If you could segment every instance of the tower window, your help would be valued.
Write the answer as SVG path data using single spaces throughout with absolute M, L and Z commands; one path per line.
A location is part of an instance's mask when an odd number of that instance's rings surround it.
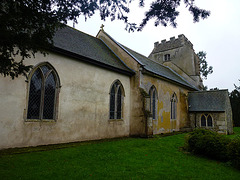
M 170 61 L 170 54 L 165 54 L 164 57 L 164 61 Z

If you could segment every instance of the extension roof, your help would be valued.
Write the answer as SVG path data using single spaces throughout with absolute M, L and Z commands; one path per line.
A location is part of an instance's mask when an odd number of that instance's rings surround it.
M 93 64 L 119 72 L 125 74 L 130 75 L 130 76 L 134 74 L 134 71 L 129 68 L 110 50 L 101 40 L 97 38 L 84 33 L 77 30 L 68 26 L 65 26 L 65 27 L 58 30 L 53 38 L 54 46 L 53 51 L 72 57 L 80 60 L 86 62 Z
M 193 92 L 189 92 L 188 96 L 189 110 L 191 112 L 224 112 L 226 109 L 226 102 L 229 102 L 225 100 L 228 98 L 228 90 L 215 90 L 213 91 L 203 91 Z

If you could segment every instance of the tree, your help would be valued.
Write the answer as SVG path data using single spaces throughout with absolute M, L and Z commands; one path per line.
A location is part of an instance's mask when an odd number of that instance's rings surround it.
M 102 20 L 109 18 L 112 20 L 118 19 L 124 22 L 128 31 L 141 31 L 150 19 L 155 19 L 155 26 L 161 25 L 165 26 L 170 25 L 176 28 L 176 18 L 179 14 L 176 8 L 180 6 L 181 0 L 156 0 L 152 2 L 151 6 L 142 22 L 138 25 L 134 23 L 130 23 L 127 16 L 130 10 L 127 4 L 132 2 L 132 0 L 1 0 L 0 4 L 0 74 L 6 76 L 16 77 L 19 75 L 25 75 L 32 66 L 25 66 L 23 62 L 26 59 L 34 56 L 37 51 L 45 54 L 46 50 L 52 47 L 53 43 L 52 39 L 57 29 L 60 28 L 70 20 L 77 23 L 77 18 L 82 15 L 87 19 L 94 15 L 96 11 L 99 11 Z M 184 0 L 183 2 L 193 16 L 193 21 L 198 22 L 200 18 L 207 18 L 210 14 L 210 12 L 195 6 L 195 0 Z M 145 0 L 139 0 L 139 7 L 144 7 Z
M 199 56 L 200 62 L 200 73 L 203 78 L 207 79 L 207 77 L 208 75 L 213 73 L 213 68 L 212 66 L 208 66 L 208 64 L 206 60 L 206 57 L 207 53 L 203 51 L 201 51 L 197 53 L 198 58 Z
M 230 94 L 230 96 L 229 96 L 232 108 L 233 122 L 234 126 L 240 126 L 240 86 L 236 86 L 234 83 L 235 88 Z

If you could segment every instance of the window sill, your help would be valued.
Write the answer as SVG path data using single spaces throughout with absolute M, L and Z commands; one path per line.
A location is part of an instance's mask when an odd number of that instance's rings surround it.
M 125 121 L 122 119 L 110 119 L 109 118 L 108 123 L 121 123 L 121 124 Z
M 207 129 L 213 129 L 215 127 L 211 126 L 200 126 L 200 128 Z
M 36 119 L 26 119 L 25 122 L 56 122 L 56 120 L 52 119 L 40 119 L 42 120 Z

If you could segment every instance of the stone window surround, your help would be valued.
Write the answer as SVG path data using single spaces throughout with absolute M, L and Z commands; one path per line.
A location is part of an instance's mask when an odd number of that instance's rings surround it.
M 163 61 L 170 61 L 170 54 L 164 54 Z
M 26 79 L 27 85 L 27 91 L 26 96 L 27 94 L 26 101 L 26 107 L 24 110 L 24 121 L 29 122 L 56 122 L 56 121 L 58 118 L 58 112 L 59 100 L 59 96 L 61 85 L 59 76 L 55 68 L 48 62 L 41 62 L 34 66 L 27 77 L 27 81 Z M 48 66 L 50 69 L 49 75 L 52 71 L 56 82 L 55 94 L 54 107 L 54 111 L 53 118 L 51 119 L 45 119 L 41 118 L 43 113 L 43 111 L 40 112 L 40 118 L 38 119 L 29 119 L 27 118 L 29 101 L 29 95 L 30 91 L 31 79 L 33 75 L 36 71 L 37 70 L 43 66 Z M 42 100 L 41 105 L 42 108 L 44 102 Z M 42 97 L 41 99 L 43 99 Z
M 210 113 L 202 113 L 199 118 L 200 118 L 199 122 L 200 126 L 198 127 L 209 128 L 213 128 L 214 126 L 214 122 L 213 115 Z M 206 126 L 202 126 L 201 123 L 202 116 L 204 116 L 206 121 Z M 208 124 L 207 119 L 209 115 L 211 117 L 212 125 L 213 126 L 208 126 Z
M 171 120 L 177 119 L 177 101 L 178 103 L 177 97 L 175 91 L 172 96 L 170 101 L 171 103 L 171 109 L 170 116 Z
M 154 120 L 157 119 L 157 107 L 158 95 L 156 87 L 153 85 L 152 85 L 149 91 L 150 103 L 150 111 L 152 115 L 152 119 Z M 154 96 L 152 95 L 155 95 L 155 99 L 151 98 Z
M 115 80 L 112 84 L 110 88 L 109 95 L 109 122 L 116 121 L 123 121 L 123 117 L 124 103 L 125 92 L 122 84 L 120 81 L 121 80 L 116 79 L 118 80 Z M 116 117 L 118 116 L 117 113 L 118 97 L 118 92 L 120 88 L 121 92 L 121 100 L 120 104 L 121 108 L 120 112 L 121 114 L 120 113 L 120 118 Z M 114 101 L 111 101 L 112 100 L 111 97 L 111 92 L 114 87 L 115 87 L 114 96 Z M 111 112 L 111 107 L 114 107 L 113 113 L 113 117 L 110 116 L 112 116 L 111 114 L 112 110 Z M 112 103 L 114 102 L 114 106 Z

